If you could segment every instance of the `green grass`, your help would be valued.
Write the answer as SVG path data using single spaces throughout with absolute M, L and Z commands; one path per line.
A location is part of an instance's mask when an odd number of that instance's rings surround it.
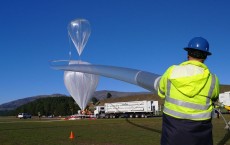
M 119 119 L 105 119 L 91 120 L 87 119 L 70 121 L 57 121 L 49 122 L 53 120 L 44 119 L 40 120 L 34 118 L 32 119 L 18 119 L 14 117 L 0 117 L 0 145 L 76 145 L 127 145 L 160 145 L 161 123 L 161 117 L 152 118 L 134 119 L 127 119 L 123 118 Z M 223 119 L 222 118 L 218 119 L 213 119 L 213 134 L 214 144 L 221 144 L 230 145 L 230 133 L 224 130 L 225 125 Z M 72 130 L 76 137 L 73 140 L 69 139 L 70 133 Z M 230 115 L 225 115 L 226 120 L 230 120 Z

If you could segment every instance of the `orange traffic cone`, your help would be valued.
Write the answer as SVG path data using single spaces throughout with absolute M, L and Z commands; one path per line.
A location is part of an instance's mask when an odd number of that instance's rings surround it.
M 70 137 L 68 138 L 73 139 L 74 139 L 74 134 L 71 130 Z

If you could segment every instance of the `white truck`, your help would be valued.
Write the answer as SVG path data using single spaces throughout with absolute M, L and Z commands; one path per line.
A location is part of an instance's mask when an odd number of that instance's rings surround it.
M 17 117 L 20 119 L 25 119 L 30 118 L 31 120 L 32 116 L 30 114 L 26 113 L 19 113 Z
M 159 109 L 158 101 L 150 101 L 144 100 L 142 101 L 137 101 L 121 102 L 109 103 L 105 103 L 104 106 L 97 106 L 95 107 L 94 116 L 97 118 L 118 118 L 122 117 L 131 118 L 145 118 L 159 115 L 160 107 Z

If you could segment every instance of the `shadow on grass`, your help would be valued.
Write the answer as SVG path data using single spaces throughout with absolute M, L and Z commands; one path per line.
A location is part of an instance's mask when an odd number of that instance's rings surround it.
M 154 132 L 161 134 L 161 130 L 156 130 L 158 129 L 151 128 L 137 124 L 136 124 L 132 122 L 127 118 L 126 117 L 126 121 L 130 124 L 140 128 Z
M 230 131 L 228 130 L 225 135 L 221 140 L 222 141 L 219 141 L 217 145 L 225 145 L 225 144 L 230 138 Z

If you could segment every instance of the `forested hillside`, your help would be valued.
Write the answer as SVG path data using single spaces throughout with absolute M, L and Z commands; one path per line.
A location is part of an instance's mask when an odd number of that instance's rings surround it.
M 21 106 L 16 109 L 9 112 L 9 115 L 16 115 L 20 112 L 26 112 L 32 114 L 33 116 L 37 116 L 39 111 L 42 115 L 48 116 L 51 115 L 57 116 L 61 115 L 70 115 L 77 112 L 80 108 L 79 107 L 75 102 L 72 97 L 69 97 L 64 96 L 60 97 L 55 97 L 41 98 L 29 103 L 25 104 Z

